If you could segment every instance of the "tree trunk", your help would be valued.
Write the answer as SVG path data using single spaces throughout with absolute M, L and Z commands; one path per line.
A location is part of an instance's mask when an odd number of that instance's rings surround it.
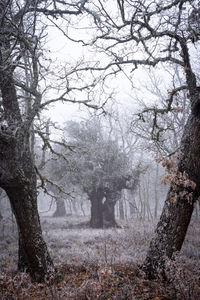
M 31 154 L 29 148 L 29 137 L 18 136 L 18 138 L 10 137 L 8 138 L 7 143 L 1 139 L 0 150 L 0 185 L 6 192 L 10 201 L 12 209 L 16 219 L 19 233 L 19 260 L 18 264 L 19 270 L 27 269 L 30 273 L 32 278 L 39 282 L 45 280 L 45 276 L 54 273 L 54 266 L 47 250 L 47 247 L 43 239 L 37 206 L 37 200 L 36 177 L 35 170 L 31 158 Z
M 13 212 L 15 216 L 19 233 L 19 269 L 27 268 L 34 280 L 39 281 L 44 281 L 46 276 L 54 273 L 54 267 L 48 252 L 47 247 L 43 239 L 37 206 L 36 174 L 30 150 L 30 129 L 33 123 L 34 118 L 39 111 L 41 100 L 41 94 L 37 91 L 38 85 L 39 71 L 37 67 L 37 45 L 33 45 L 31 40 L 31 48 L 35 47 L 31 53 L 32 58 L 32 71 L 34 68 L 32 83 L 26 87 L 32 86 L 30 96 L 34 103 L 28 113 L 22 116 L 23 106 L 24 103 L 19 100 L 22 97 L 18 97 L 13 74 L 16 67 L 8 62 L 8 56 L 12 57 L 15 48 L 19 49 L 19 58 L 25 54 L 24 44 L 18 39 L 20 31 L 24 39 L 28 45 L 26 51 L 30 46 L 29 41 L 30 37 L 26 30 L 22 33 L 22 25 L 18 23 L 14 17 L 15 5 L 1 0 L 0 7 L 0 20 L 1 24 L 0 41 L 0 81 L 1 103 L 1 120 L 5 125 L 0 127 L 0 187 L 5 190 L 9 198 Z M 19 33 L 14 30 L 20 27 Z M 24 83 L 22 72 L 22 86 Z M 12 10 L 12 17 L 10 13 Z M 20 51 L 23 47 L 22 53 Z
M 72 200 L 73 214 L 78 215 L 77 207 L 76 204 L 76 200 L 74 199 Z
M 124 210 L 123 199 L 120 199 L 119 202 L 119 215 L 120 219 L 124 220 L 125 218 Z
M 157 219 L 158 215 L 158 203 L 159 205 L 158 200 L 158 188 L 157 190 L 158 184 L 157 186 L 158 178 L 159 178 L 158 173 L 159 169 L 158 168 L 158 164 L 156 164 L 156 179 L 154 185 L 155 200 L 154 213 L 154 218 Z
M 103 204 L 103 227 L 106 228 L 112 227 L 116 227 L 118 226 L 115 219 L 115 205 L 118 200 L 120 200 L 121 196 L 121 191 L 114 191 L 116 192 L 111 191 L 107 191 L 106 194 L 106 200 Z
M 42 234 L 37 206 L 36 190 L 34 186 L 30 183 L 28 179 L 24 177 L 18 178 L 13 185 L 8 187 L 5 189 L 10 200 L 13 211 L 14 212 L 18 227 L 20 239 L 19 250 L 19 261 L 18 266 L 20 270 L 24 270 L 24 268 L 27 268 L 31 275 L 33 279 L 39 282 L 44 280 L 46 275 L 51 275 L 54 271 L 54 267 L 48 252 L 47 247 L 43 239 Z
M 54 212 L 53 217 L 63 217 L 67 215 L 66 213 L 65 202 L 63 198 L 60 198 L 56 200 L 56 211 Z
M 99 189 L 96 190 L 98 191 L 92 191 L 94 192 L 90 195 L 91 207 L 91 215 L 90 226 L 93 228 L 103 228 L 103 205 L 102 203 L 104 195 L 103 196 L 103 191 Z
M 128 202 L 129 204 L 130 215 L 132 218 L 133 214 L 134 216 L 137 211 L 136 203 L 134 199 L 133 198 L 131 203 L 130 201 Z
M 199 159 L 200 151 L 200 118 L 193 114 L 191 114 L 185 127 L 183 138 L 181 144 L 181 155 L 178 166 L 178 172 L 186 172 L 190 180 L 191 180 L 197 184 L 195 191 L 190 186 L 186 188 L 184 185 L 177 185 L 176 188 L 177 199 L 174 203 L 171 198 L 171 194 L 174 190 L 172 185 L 169 192 L 158 224 L 156 229 L 154 238 L 151 242 L 143 268 L 149 278 L 155 278 L 159 268 L 164 269 L 165 256 L 170 259 L 175 251 L 180 251 L 183 243 L 192 214 L 195 201 L 197 200 L 200 194 L 200 157 Z M 187 193 L 184 197 L 183 191 Z
M 23 247 L 22 242 L 22 238 L 20 233 L 19 231 L 18 244 L 18 271 L 23 272 L 29 271 L 29 268 L 25 253 Z
M 17 221 L 20 238 L 19 253 L 19 261 L 18 265 L 20 270 L 25 270 L 23 269 L 27 267 L 33 279 L 40 282 L 44 280 L 46 275 L 53 273 L 54 269 L 53 264 L 50 257 L 45 243 L 42 237 L 42 233 L 37 208 L 36 198 L 31 188 L 29 188 L 27 184 L 22 184 L 18 182 L 18 185 L 11 187 L 7 188 L 6 191 L 11 202 L 12 208 L 15 215 Z
M 96 189 L 98 190 L 94 192 L 90 195 L 91 205 L 91 215 L 90 226 L 93 228 L 105 228 L 118 226 L 115 220 L 115 206 L 116 202 L 119 198 L 118 193 L 106 193 L 106 199 L 104 203 L 103 204 L 104 193 L 102 189 Z
M 108 201 L 107 198 L 103 205 L 103 228 L 105 228 L 116 227 L 117 225 L 115 218 L 115 206 L 116 202 L 112 201 Z

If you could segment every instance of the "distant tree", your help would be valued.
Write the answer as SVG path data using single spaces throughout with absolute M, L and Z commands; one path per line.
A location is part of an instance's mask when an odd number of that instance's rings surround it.
M 82 42 L 101 52 L 101 60 L 97 63 L 85 63 L 85 69 L 83 66 L 75 73 L 90 72 L 95 76 L 104 80 L 105 85 L 111 77 L 123 72 L 135 86 L 136 77 L 142 66 L 148 70 L 149 68 L 169 70 L 172 64 L 176 65 L 185 75 L 183 84 L 177 85 L 170 89 L 166 98 L 167 106 L 149 108 L 153 115 L 153 129 L 159 130 L 158 115 L 164 116 L 177 108 L 176 101 L 176 96 L 180 91 L 187 90 L 191 108 L 191 112 L 185 125 L 183 135 L 179 146 L 180 154 L 176 159 L 177 167 L 174 176 L 164 207 L 147 255 L 144 265 L 145 273 L 151 278 L 156 276 L 158 268 L 164 269 L 165 257 L 172 258 L 174 251 L 180 251 L 188 228 L 195 203 L 200 195 L 200 177 L 199 168 L 200 159 L 199 155 L 200 135 L 200 96 L 198 84 L 199 62 L 194 59 L 199 50 L 200 30 L 199 1 L 195 0 L 153 1 L 135 1 L 113 0 L 111 6 L 109 1 L 91 3 L 89 12 L 94 23 L 92 30 L 92 40 Z M 97 29 L 94 35 L 94 25 Z M 173 160 L 169 163 L 173 165 Z
M 80 186 L 83 192 L 87 194 L 88 198 L 91 202 L 91 216 L 90 225 L 94 228 L 112 227 L 116 225 L 114 210 L 116 202 L 120 199 L 122 189 L 132 189 L 134 190 L 138 182 L 141 170 L 132 167 L 131 160 L 120 148 L 119 140 L 113 140 L 108 135 L 108 133 L 103 130 L 102 125 L 98 119 L 88 121 L 79 123 L 77 122 L 69 122 L 65 130 L 66 134 L 68 137 L 68 142 L 74 151 L 65 152 L 65 156 L 68 161 L 68 167 L 62 159 L 62 167 L 57 173 L 56 168 L 57 162 L 52 161 L 52 175 L 56 170 L 56 174 L 60 173 L 60 179 L 71 184 Z

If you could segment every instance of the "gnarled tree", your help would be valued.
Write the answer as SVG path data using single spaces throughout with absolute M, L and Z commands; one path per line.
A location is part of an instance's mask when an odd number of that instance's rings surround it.
M 131 157 L 124 153 L 120 146 L 119 142 L 108 135 L 108 134 L 104 129 L 99 119 L 94 119 L 86 122 L 76 123 L 78 122 L 69 122 L 66 128 L 66 136 L 68 136 L 68 142 L 74 151 L 63 152 L 63 153 L 68 161 L 68 164 L 62 160 L 62 167 L 56 167 L 59 165 L 52 160 L 52 176 L 56 170 L 57 176 L 60 172 L 60 179 L 63 186 L 69 184 L 80 186 L 83 192 L 86 193 L 91 203 L 91 216 L 90 225 L 94 228 L 112 227 L 117 225 L 115 219 L 115 215 L 114 211 L 116 202 L 121 196 L 121 191 L 124 189 L 130 189 L 134 190 L 136 188 L 141 170 L 140 167 L 134 169 L 132 166 Z M 57 173 L 56 168 L 59 168 Z
M 165 203 L 162 214 L 149 249 L 143 268 L 149 277 L 156 277 L 157 269 L 164 266 L 164 257 L 171 258 L 174 252 L 181 249 L 193 210 L 194 204 L 200 195 L 200 175 L 199 170 L 200 154 L 200 97 L 198 85 L 198 61 L 193 62 L 199 48 L 200 32 L 199 1 L 180 0 L 168 1 L 157 0 L 153 1 L 131 1 L 117 0 L 115 1 L 98 1 L 91 5 L 89 12 L 97 29 L 97 34 L 93 34 L 93 40 L 83 42 L 95 48 L 96 51 L 100 50 L 105 59 L 97 64 L 88 64 L 78 72 L 91 72 L 96 75 L 101 74 L 105 81 L 112 75 L 116 75 L 123 71 L 136 85 L 136 79 L 140 74 L 141 66 L 148 68 L 163 68 L 163 72 L 174 64 L 184 72 L 185 76 L 181 85 L 173 86 L 166 94 L 166 108 L 158 105 L 150 109 L 153 113 L 153 130 L 160 131 L 157 121 L 158 113 L 163 115 L 177 108 L 175 99 L 178 92 L 184 89 L 188 89 L 188 100 L 191 106 L 191 112 L 185 127 L 180 146 L 181 153 L 178 159 L 176 174 L 177 181 L 172 184 Z M 143 112 L 140 116 L 142 121 L 145 121 Z M 181 179 L 189 180 L 190 184 Z M 173 201 L 175 193 L 176 201 Z
M 1 101 L 1 116 L 0 145 L 0 185 L 6 192 L 10 200 L 13 212 L 15 215 L 19 231 L 19 269 L 28 269 L 34 279 L 38 281 L 44 280 L 45 276 L 54 272 L 54 267 L 48 252 L 47 247 L 43 239 L 37 207 L 36 174 L 29 145 L 30 129 L 34 118 L 39 110 L 39 106 L 41 99 L 41 95 L 38 90 L 39 71 L 37 50 L 38 46 L 38 41 L 35 35 L 36 27 L 33 14 L 25 13 L 26 7 L 16 7 L 14 2 L 1 1 L 0 6 L 0 21 L 1 25 L 0 36 L 0 79 Z M 32 98 L 34 103 L 28 110 L 26 115 L 23 114 L 23 102 L 20 101 L 20 94 L 19 85 L 25 86 L 23 80 L 20 82 L 15 79 L 19 76 L 24 76 L 20 72 L 23 68 L 23 63 L 21 60 L 25 53 L 29 56 L 30 62 L 30 68 L 33 75 L 32 80 L 27 87 L 29 98 Z M 32 23 L 32 27 L 28 26 Z
M 1 124 L 0 129 L 0 187 L 6 191 L 12 207 L 13 212 L 16 218 L 19 234 L 19 257 L 18 268 L 21 270 L 28 270 L 34 280 L 43 281 L 47 275 L 53 274 L 55 270 L 44 240 L 42 234 L 37 206 L 37 181 L 33 158 L 30 148 L 30 137 L 33 121 L 43 107 L 49 103 L 54 102 L 60 99 L 48 99 L 47 103 L 42 102 L 41 86 L 39 86 L 39 82 L 46 72 L 48 68 L 47 63 L 41 64 L 43 52 L 41 46 L 43 42 L 44 27 L 40 21 L 41 14 L 59 15 L 62 11 L 57 8 L 57 1 L 38 1 L 2 0 L 0 3 L 0 120 Z M 83 1 L 77 5 L 73 2 L 71 5 L 66 3 L 63 14 L 80 14 L 83 7 L 86 1 Z

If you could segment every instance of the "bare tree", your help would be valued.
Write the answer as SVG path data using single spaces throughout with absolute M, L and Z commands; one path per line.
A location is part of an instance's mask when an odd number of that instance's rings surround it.
M 69 92 L 69 86 L 57 99 L 48 99 L 48 101 L 42 103 L 42 89 L 39 83 L 45 77 L 47 66 L 44 61 L 41 63 L 43 52 L 42 46 L 45 27 L 40 21 L 40 14 L 55 16 L 60 14 L 77 15 L 81 13 L 86 1 L 67 3 L 61 2 L 65 9 L 61 11 L 57 6 L 57 1 L 34 1 L 2 0 L 0 4 L 0 119 L 1 123 L 0 132 L 0 187 L 6 191 L 12 207 L 17 222 L 19 234 L 19 257 L 18 266 L 19 270 L 28 270 L 35 281 L 43 281 L 47 275 L 53 274 L 55 270 L 44 240 L 42 234 L 37 207 L 37 184 L 36 173 L 32 153 L 30 147 L 30 136 L 33 131 L 33 121 L 43 108 L 50 103 L 61 100 L 66 101 L 77 102 L 71 99 L 65 99 L 66 94 Z M 83 102 L 88 103 L 88 100 Z
M 183 90 L 188 90 L 188 97 L 191 107 L 191 112 L 186 123 L 180 145 L 180 152 L 175 173 L 176 182 L 172 182 L 155 235 L 151 243 L 144 265 L 144 270 L 149 277 L 156 276 L 157 268 L 163 268 L 165 256 L 171 258 L 174 252 L 180 250 L 192 215 L 194 205 L 200 194 L 199 160 L 200 128 L 200 119 L 199 90 L 197 80 L 198 66 L 193 64 L 193 57 L 199 48 L 200 30 L 199 5 L 198 1 L 179 0 L 169 1 L 129 1 L 119 0 L 111 2 L 107 1 L 97 1 L 88 11 L 93 19 L 98 31 L 92 40 L 84 42 L 93 46 L 103 54 L 105 59 L 97 64 L 87 64 L 84 68 L 80 68 L 79 73 L 84 71 L 103 76 L 105 81 L 111 76 L 116 75 L 122 72 L 132 81 L 139 68 L 143 65 L 146 69 L 164 66 L 169 69 L 173 63 L 185 73 L 184 83 L 179 86 L 174 86 L 168 93 L 166 99 L 167 107 L 154 107 L 147 110 L 153 112 L 153 131 L 160 128 L 157 119 L 160 114 L 164 116 L 176 108 L 176 94 Z M 144 115 L 141 114 L 141 121 Z

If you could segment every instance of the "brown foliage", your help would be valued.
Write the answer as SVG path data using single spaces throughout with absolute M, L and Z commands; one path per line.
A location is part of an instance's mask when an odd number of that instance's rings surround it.
M 167 288 L 164 283 L 159 282 L 144 280 L 139 274 L 138 268 L 135 266 L 122 265 L 108 266 L 109 265 L 102 266 L 94 265 L 86 267 L 80 266 L 60 265 L 58 268 L 58 272 L 56 278 L 52 281 L 48 281 L 44 284 L 32 284 L 29 276 L 23 273 L 17 275 L 7 274 L 4 273 L 0 278 L 1 299 L 28 299 L 32 300 L 57 299 L 75 299 L 79 300 L 88 299 L 139 299 L 143 300 L 147 299 L 162 300 L 172 299 L 174 295 L 173 289 Z
M 177 152 L 175 155 L 170 158 L 166 157 L 159 158 L 155 161 L 163 163 L 162 164 L 162 166 L 166 168 L 167 172 L 163 177 L 161 181 L 164 185 L 170 182 L 172 187 L 171 195 L 171 200 L 172 202 L 176 202 L 178 198 L 178 197 L 186 199 L 189 203 L 191 203 L 193 198 L 193 191 L 194 191 L 196 187 L 196 183 L 190 179 L 188 175 L 185 171 L 181 172 L 178 169 L 178 160 L 180 153 L 181 152 Z M 182 190 L 178 192 L 180 186 L 182 186 Z

